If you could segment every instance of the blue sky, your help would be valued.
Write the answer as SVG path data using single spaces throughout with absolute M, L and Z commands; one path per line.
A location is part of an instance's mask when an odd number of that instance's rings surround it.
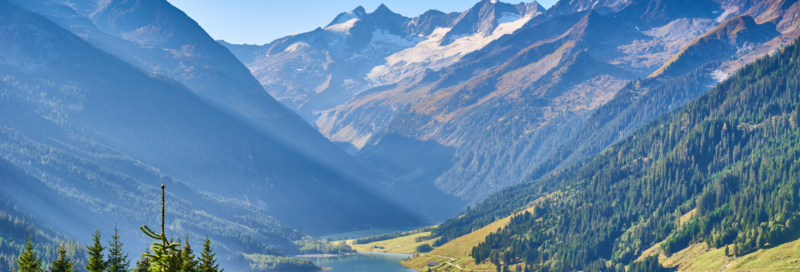
M 465 11 L 480 0 L 167 0 L 172 4 L 181 9 L 200 24 L 214 39 L 221 39 L 233 43 L 264 44 L 288 35 L 310 31 L 318 27 L 323 27 L 332 21 L 338 13 L 352 10 L 359 5 L 363 6 L 368 12 L 372 12 L 383 2 L 393 11 L 408 17 L 415 17 L 430 9 L 436 9 L 446 12 Z M 551 7 L 558 0 L 541 0 L 540 4 L 547 8 Z M 506 1 L 501 2 L 517 3 L 522 0 Z M 527 2 L 532 2 L 532 0 L 523 0 Z

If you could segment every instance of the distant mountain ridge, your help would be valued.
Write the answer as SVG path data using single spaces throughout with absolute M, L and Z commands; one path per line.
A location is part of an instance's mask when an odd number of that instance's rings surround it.
M 318 117 L 328 110 L 345 103 L 359 93 L 371 88 L 393 83 L 429 69 L 439 69 L 458 60 L 463 55 L 479 48 L 504 33 L 509 33 L 519 27 L 519 24 L 542 13 L 544 9 L 537 3 L 512 5 L 495 1 L 482 1 L 466 12 L 446 14 L 435 10 L 428 11 L 416 18 L 407 18 L 393 12 L 383 4 L 371 13 L 367 13 L 362 7 L 340 14 L 327 26 L 310 32 L 287 37 L 262 46 L 222 44 L 230 48 L 250 69 L 267 91 L 290 108 L 294 109 L 310 123 L 315 124 Z M 494 31 L 503 24 L 508 26 L 493 37 Z M 475 36 L 456 45 L 452 45 L 457 39 Z

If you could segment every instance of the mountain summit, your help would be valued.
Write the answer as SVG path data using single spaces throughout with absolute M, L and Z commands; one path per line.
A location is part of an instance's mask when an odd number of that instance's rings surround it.
M 402 79 L 417 75 L 429 68 L 437 70 L 448 66 L 467 54 L 479 49 L 494 40 L 517 29 L 528 20 L 544 12 L 544 8 L 536 2 L 514 5 L 493 1 L 482 1 L 467 12 L 446 14 L 432 9 L 416 18 L 408 18 L 393 12 L 383 4 L 370 14 L 361 7 L 339 14 L 328 26 L 310 32 L 282 38 L 262 46 L 233 45 L 221 42 L 246 64 L 268 92 L 290 108 L 294 109 L 310 123 L 317 125 L 317 120 L 328 111 L 348 101 L 360 93 L 369 89 L 395 83 Z

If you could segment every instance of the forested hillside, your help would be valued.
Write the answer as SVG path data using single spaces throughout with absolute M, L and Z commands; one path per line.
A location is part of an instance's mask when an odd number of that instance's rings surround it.
M 494 262 L 500 264 L 523 262 L 535 269 L 550 270 L 619 271 L 652 246 L 661 243 L 658 249 L 669 255 L 695 243 L 705 243 L 711 247 L 731 246 L 731 255 L 745 255 L 757 249 L 785 243 L 800 228 L 797 199 L 800 185 L 800 63 L 800 45 L 785 47 L 778 55 L 765 57 L 747 66 L 696 100 L 649 123 L 629 137 L 612 146 L 586 164 L 576 164 L 538 180 L 518 185 L 493 195 L 462 217 L 446 222 L 437 232 L 458 235 L 481 224 L 480 218 L 487 220 L 530 206 L 535 206 L 534 212 L 522 214 L 512 219 L 510 224 L 472 250 L 476 262 Z
M 25 246 L 27 238 L 30 234 L 31 240 L 35 242 L 35 248 L 39 255 L 38 255 L 45 263 L 49 263 L 58 257 L 57 248 L 63 243 L 67 252 L 67 256 L 76 262 L 78 266 L 82 267 L 86 256 L 84 245 L 58 233 L 51 228 L 36 223 L 32 216 L 9 202 L 9 201 L 0 197 L 0 231 L 0 265 L 0 271 L 12 271 L 12 268 L 16 268 L 16 259 Z M 0 177 L 5 176 L 3 172 L 0 172 Z
M 533 180 L 537 179 L 552 171 L 592 157 L 614 143 L 625 138 L 653 119 L 692 100 L 708 90 L 708 86 L 716 82 L 711 72 L 719 66 L 719 62 L 710 62 L 700 68 L 680 76 L 672 77 L 663 76 L 652 78 L 638 79 L 630 82 L 616 94 L 614 98 L 594 111 L 574 136 L 560 145 L 548 154 L 547 158 L 537 165 L 526 179 Z

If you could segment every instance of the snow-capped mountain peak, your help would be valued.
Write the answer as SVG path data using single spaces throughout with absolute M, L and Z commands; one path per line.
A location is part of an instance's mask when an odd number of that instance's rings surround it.
M 363 7 L 339 14 L 330 24 L 323 29 L 280 39 L 253 51 L 255 55 L 246 64 L 270 93 L 313 124 L 322 113 L 346 102 L 367 89 L 395 83 L 403 79 L 413 77 L 427 70 L 440 70 L 460 60 L 463 56 L 480 49 L 503 35 L 513 33 L 532 18 L 542 13 L 544 9 L 536 2 L 513 5 L 499 1 L 481 0 L 470 10 L 458 13 L 447 13 L 431 10 L 415 18 L 408 18 L 394 12 L 382 4 L 371 13 L 367 13 Z M 296 78 L 304 80 L 290 81 Z
M 359 20 L 364 16 L 367 14 L 365 9 L 361 6 L 356 7 L 353 11 L 340 13 L 331 23 L 326 26 L 326 28 L 333 26 L 350 22 L 354 20 Z

